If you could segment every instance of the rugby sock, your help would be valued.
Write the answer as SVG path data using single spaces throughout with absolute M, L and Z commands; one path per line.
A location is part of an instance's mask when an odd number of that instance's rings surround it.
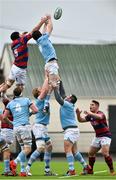
M 80 152 L 77 152 L 74 156 L 75 160 L 79 161 L 82 165 L 83 167 L 87 167 L 87 163 L 86 162 L 82 156 Z
M 95 157 L 89 157 L 89 164 L 91 167 L 93 171 L 93 167 L 96 159 Z
M 51 152 L 45 152 L 44 156 L 45 168 L 45 172 L 49 172 L 50 171 L 50 167 L 51 157 Z
M 22 150 L 14 161 L 17 165 L 18 162 L 22 163 L 20 162 L 25 162 L 26 160 L 26 155 Z
M 39 153 L 36 149 L 31 155 L 28 162 L 28 166 L 30 166 L 31 168 L 32 163 L 39 157 L 40 153 L 40 151 Z
M 10 172 L 10 161 L 11 160 L 8 159 L 4 160 L 4 168 L 5 166 L 4 172 Z
M 108 157 L 103 157 L 105 158 L 105 162 L 106 162 L 110 170 L 110 172 L 113 172 L 114 170 L 113 165 L 113 161 L 111 156 L 106 156 Z
M 74 157 L 72 153 L 67 153 L 66 156 L 66 158 L 68 162 L 69 166 L 69 170 L 72 170 L 70 171 L 74 170 Z

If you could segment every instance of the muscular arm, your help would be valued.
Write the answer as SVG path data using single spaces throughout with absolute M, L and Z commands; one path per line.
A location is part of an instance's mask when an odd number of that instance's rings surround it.
M 63 99 L 66 97 L 65 89 L 64 88 L 63 83 L 64 82 L 60 81 L 59 90 L 60 94 Z
M 45 17 L 41 18 L 41 20 L 33 29 L 30 33 L 31 34 L 35 31 L 40 30 L 40 29 L 44 23 L 48 20 L 48 16 L 43 16 Z
M 82 111 L 79 110 L 79 108 L 77 108 L 76 111 L 77 118 L 79 122 L 84 123 L 82 122 L 87 122 L 87 120 L 81 116 Z
M 30 109 L 33 111 L 30 113 L 34 114 L 38 112 L 38 108 L 35 106 L 36 105 L 32 103 L 30 107 Z
M 90 116 L 95 118 L 99 120 L 102 119 L 103 119 L 103 114 L 102 113 L 100 114 L 90 112 L 86 111 L 85 112 L 86 115 L 90 115 Z
M 64 100 L 63 99 L 60 95 L 57 88 L 54 88 L 54 94 L 57 101 L 60 105 L 63 105 L 64 104 Z
M 46 25 L 46 33 L 47 31 L 50 35 L 53 29 L 53 24 L 51 18 L 51 16 L 48 16 L 48 19 Z

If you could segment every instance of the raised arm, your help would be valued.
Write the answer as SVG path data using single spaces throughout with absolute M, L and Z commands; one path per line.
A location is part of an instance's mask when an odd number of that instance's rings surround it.
M 64 103 L 64 101 L 60 94 L 59 95 L 58 88 L 56 87 L 54 87 L 54 94 L 57 101 L 60 105 L 63 105 Z
M 42 17 L 40 21 L 33 29 L 30 33 L 31 34 L 35 31 L 40 30 L 40 29 L 45 22 L 47 22 L 48 18 L 48 16 L 43 16 L 45 17 Z
M 61 80 L 59 86 L 59 91 L 62 98 L 64 99 L 66 96 L 65 90 L 63 84 L 63 82 Z
M 77 108 L 76 111 L 77 118 L 79 122 L 84 123 L 82 122 L 87 122 L 87 120 L 81 116 L 82 111 L 79 110 L 79 108 Z
M 46 32 L 50 34 L 51 34 L 51 33 L 53 29 L 53 25 L 52 20 L 50 15 L 47 15 L 48 20 L 45 22 L 44 28 L 44 32 Z

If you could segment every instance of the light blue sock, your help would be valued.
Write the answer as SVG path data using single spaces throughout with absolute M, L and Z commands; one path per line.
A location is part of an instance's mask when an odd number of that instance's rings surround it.
M 10 172 L 10 161 L 11 160 L 7 159 L 5 160 L 4 161 L 4 168 L 5 166 L 4 171 L 5 172 Z
M 50 167 L 51 157 L 51 152 L 45 152 L 44 157 L 45 166 L 45 170 L 46 172 L 50 171 Z
M 74 170 L 74 157 L 72 153 L 67 153 L 66 156 L 66 158 L 68 162 L 69 166 L 69 170 Z
M 40 151 L 39 153 L 36 149 L 31 155 L 28 162 L 28 166 L 32 167 L 31 166 L 32 164 L 40 155 Z
M 77 152 L 74 156 L 75 160 L 80 162 L 84 168 L 85 166 L 86 168 L 87 164 L 86 161 L 85 161 L 80 152 Z

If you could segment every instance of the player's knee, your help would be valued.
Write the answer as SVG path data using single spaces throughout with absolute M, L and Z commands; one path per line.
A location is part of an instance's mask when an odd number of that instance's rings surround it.
M 0 148 L 2 152 L 6 151 L 8 148 L 9 150 L 8 145 L 4 139 L 2 138 L 0 138 Z
M 36 141 L 37 150 L 40 152 L 44 152 L 45 150 L 45 142 L 41 140 L 42 141 Z
M 24 146 L 24 149 L 23 150 L 27 156 L 30 152 L 31 154 L 31 146 Z
M 47 141 L 46 143 L 46 147 L 47 151 L 51 152 L 53 147 L 51 141 Z

